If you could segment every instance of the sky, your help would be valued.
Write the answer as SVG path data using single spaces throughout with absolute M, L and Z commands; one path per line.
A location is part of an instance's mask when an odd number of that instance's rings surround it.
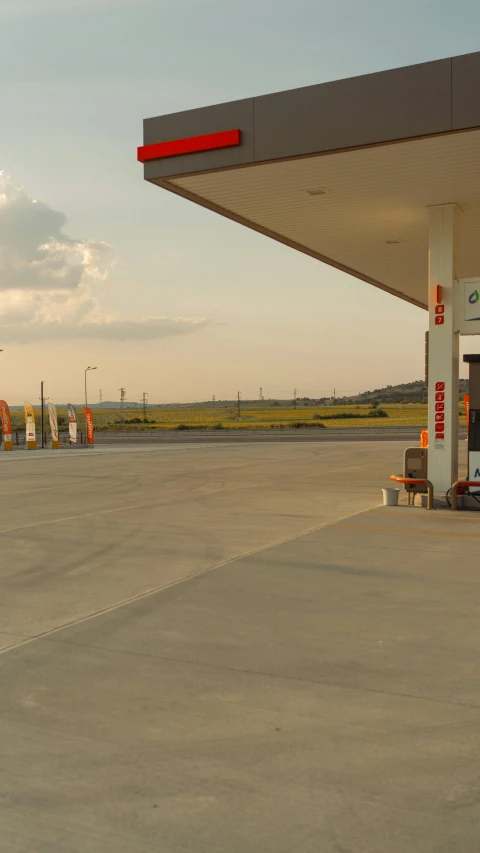
M 266 397 L 313 396 L 341 395 L 423 378 L 423 342 L 427 313 L 145 182 L 136 158 L 143 118 L 480 50 L 480 2 L 474 0 L 227 0 L 0 0 L 0 348 L 0 396 L 13 405 L 38 400 L 40 381 L 44 379 L 47 396 L 57 402 L 82 401 L 84 370 L 88 365 L 99 368 L 89 375 L 91 400 L 118 400 L 120 387 L 126 388 L 128 400 L 139 400 L 146 391 L 152 403 L 233 398 L 239 389 L 244 399 L 257 397 L 260 385 Z M 338 292 L 351 296 L 352 311 L 346 313 Z

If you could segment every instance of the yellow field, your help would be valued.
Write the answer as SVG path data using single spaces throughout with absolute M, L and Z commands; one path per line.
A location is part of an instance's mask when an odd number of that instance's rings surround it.
M 268 406 L 258 407 L 242 406 L 239 420 L 236 407 L 218 405 L 207 408 L 181 408 L 147 409 L 148 424 L 143 423 L 143 413 L 141 409 L 125 409 L 122 414 L 119 409 L 93 409 L 95 430 L 208 429 L 290 429 L 296 425 L 309 428 L 346 429 L 372 427 L 382 428 L 412 426 L 420 428 L 427 426 L 427 406 L 419 403 L 397 403 L 378 407 L 387 412 L 388 417 L 368 417 L 371 406 L 296 406 Z M 23 412 L 12 412 L 12 429 L 23 429 L 25 424 Z M 61 432 L 69 428 L 66 409 L 58 408 L 59 427 Z M 77 409 L 78 429 L 84 430 L 83 410 Z M 459 405 L 459 422 L 465 425 L 465 411 L 463 405 Z M 40 409 L 35 409 L 38 430 L 40 427 Z M 45 428 L 48 432 L 48 414 L 45 412 Z
M 425 427 L 427 423 L 427 406 L 420 404 L 398 404 L 379 406 L 387 413 L 388 417 L 367 417 L 372 407 L 355 405 L 349 406 L 309 406 L 285 407 L 277 406 L 251 407 L 245 406 L 241 408 L 241 416 L 239 420 L 236 407 L 226 407 L 219 405 L 206 408 L 171 408 L 147 409 L 148 424 L 131 422 L 137 419 L 143 421 L 143 412 L 139 409 L 123 411 L 123 425 L 120 410 L 94 410 L 94 421 L 96 430 L 169 429 L 212 429 L 216 428 L 231 429 L 274 429 L 291 428 L 296 424 L 313 428 L 344 428 L 362 428 L 369 427 L 386 428 L 406 426 Z M 459 423 L 465 423 L 463 406 L 459 406 Z M 83 416 L 79 409 L 78 414 L 79 429 L 83 428 Z M 59 410 L 59 419 L 65 418 L 66 412 Z
M 383 428 L 413 426 L 421 429 L 427 425 L 427 406 L 422 404 L 402 404 L 382 405 L 378 407 L 387 412 L 388 417 L 367 417 L 372 407 L 359 405 L 315 406 L 268 406 L 258 407 L 242 406 L 239 420 L 236 407 L 218 405 L 207 408 L 153 408 L 147 410 L 148 423 L 143 423 L 143 413 L 141 409 L 124 410 L 114 409 L 93 410 L 95 430 L 144 430 L 161 429 L 165 430 L 194 429 L 280 429 L 298 426 L 314 428 L 362 428 L 370 427 Z M 12 412 L 12 430 L 24 428 L 23 412 Z M 59 427 L 61 432 L 69 428 L 66 409 L 58 408 Z M 83 410 L 77 409 L 78 429 L 84 430 Z M 459 423 L 465 424 L 464 406 L 459 404 Z M 40 410 L 36 409 L 37 431 L 40 427 Z M 45 412 L 45 428 L 48 432 L 48 414 Z

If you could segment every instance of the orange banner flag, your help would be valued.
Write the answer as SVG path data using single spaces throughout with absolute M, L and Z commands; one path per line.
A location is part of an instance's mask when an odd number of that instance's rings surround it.
M 10 413 L 8 404 L 4 400 L 0 400 L 0 414 L 2 425 L 2 430 L 4 441 L 4 450 L 12 450 L 13 448 L 11 421 Z
M 86 433 L 87 445 L 94 445 L 94 433 L 93 414 L 91 408 L 87 407 L 84 407 L 84 411 L 86 428 Z

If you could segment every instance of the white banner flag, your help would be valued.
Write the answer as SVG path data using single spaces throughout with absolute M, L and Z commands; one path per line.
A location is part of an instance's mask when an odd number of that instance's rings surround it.
M 35 416 L 34 411 L 32 406 L 30 402 L 25 402 L 24 405 L 25 416 L 26 426 L 26 438 L 27 442 L 35 442 L 36 438 L 35 423 Z
M 72 404 L 68 403 L 67 406 L 68 411 L 69 427 L 69 434 L 70 442 L 76 443 L 77 439 L 77 426 L 76 409 Z
M 58 426 L 57 413 L 55 404 L 48 402 L 48 406 L 49 418 L 51 434 L 52 442 L 58 442 Z

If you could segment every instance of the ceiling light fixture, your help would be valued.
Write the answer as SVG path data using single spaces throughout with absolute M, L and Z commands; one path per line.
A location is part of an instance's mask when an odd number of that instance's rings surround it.
M 325 188 L 317 188 L 309 190 L 311 189 L 305 191 L 305 192 L 311 196 L 317 196 L 324 195 L 328 194 L 329 191 Z
M 388 239 L 384 242 L 388 245 L 396 245 L 401 243 L 401 240 L 399 239 Z

